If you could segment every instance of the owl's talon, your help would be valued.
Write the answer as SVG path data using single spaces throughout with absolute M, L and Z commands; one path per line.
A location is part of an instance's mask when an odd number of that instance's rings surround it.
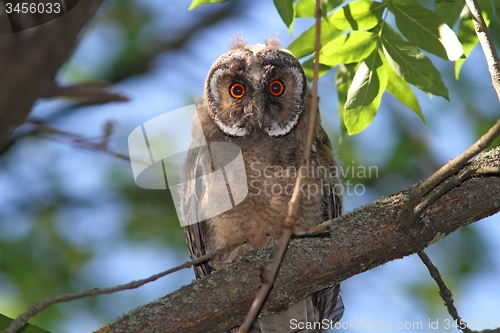
M 267 232 L 266 232 L 268 244 L 270 244 L 276 240 Z

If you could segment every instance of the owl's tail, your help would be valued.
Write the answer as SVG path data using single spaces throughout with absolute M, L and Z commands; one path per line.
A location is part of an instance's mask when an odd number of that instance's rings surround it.
M 304 299 L 295 303 L 283 312 L 260 318 L 255 322 L 250 332 L 253 333 L 288 333 L 292 332 L 309 333 L 321 333 L 326 332 L 333 327 L 333 325 L 341 319 L 344 311 L 344 307 L 340 293 L 340 285 L 334 285 L 332 287 L 319 291 Z M 238 328 L 234 328 L 227 333 L 235 333 Z

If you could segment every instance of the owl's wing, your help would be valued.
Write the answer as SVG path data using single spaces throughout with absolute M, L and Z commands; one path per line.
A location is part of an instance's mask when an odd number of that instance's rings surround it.
M 319 321 L 326 319 L 332 320 L 334 323 L 338 322 L 342 318 L 344 311 L 344 305 L 340 293 L 340 283 L 331 287 L 317 292 L 311 295 L 312 304 L 315 312 L 314 317 Z
M 337 175 L 333 175 L 330 173 L 325 181 L 330 185 L 323 193 L 323 200 L 324 206 L 323 217 L 324 221 L 330 220 L 341 215 L 343 208 L 342 204 L 341 185 Z M 336 164 L 330 140 L 324 129 L 321 126 L 315 143 L 317 151 L 318 163 L 321 166 L 326 166 L 328 170 L 332 170 L 330 167 L 334 166 L 334 170 L 338 173 L 338 165 Z
M 205 240 L 207 232 L 206 221 L 195 223 L 184 227 L 184 230 L 189 252 L 191 259 L 195 259 L 200 257 L 206 254 Z M 210 265 L 209 267 L 208 261 L 204 261 L 195 265 L 194 268 L 195 275 L 197 279 L 203 276 L 210 274 L 214 270 Z
M 315 316 L 321 320 L 324 318 L 328 318 L 336 322 L 341 319 L 344 311 L 344 307 L 340 293 L 340 285 L 334 285 L 334 286 L 317 292 L 311 296 L 313 306 L 316 312 Z M 340 183 L 337 177 L 331 177 L 327 180 L 329 184 L 328 190 L 323 192 L 324 211 L 323 216 L 324 220 L 329 220 L 342 215 L 342 199 L 340 191 Z M 331 144 L 328 136 L 324 129 L 320 127 L 316 143 L 318 154 L 319 164 L 325 166 L 337 166 L 335 160 Z
M 201 201 L 209 184 L 205 184 L 202 175 L 206 174 L 210 171 L 203 169 L 210 165 L 207 149 L 196 148 L 189 150 L 186 161 L 185 172 L 185 187 L 182 191 L 183 218 L 185 226 L 184 231 L 189 254 L 193 260 L 207 254 L 208 226 L 206 221 L 201 221 L 199 216 Z M 208 261 L 204 261 L 194 266 L 194 270 L 196 279 L 209 274 L 214 270 L 208 263 Z

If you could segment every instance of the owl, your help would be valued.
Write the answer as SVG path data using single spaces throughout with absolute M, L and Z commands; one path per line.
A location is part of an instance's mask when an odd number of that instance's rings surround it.
M 207 251 L 220 248 L 246 237 L 247 242 L 214 261 L 201 263 L 194 268 L 197 279 L 207 275 L 219 267 L 236 259 L 246 250 L 265 246 L 281 237 L 288 204 L 300 169 L 309 120 L 310 90 L 301 64 L 288 50 L 281 48 L 278 38 L 268 38 L 264 44 L 248 46 L 242 38 L 235 38 L 228 52 L 217 59 L 210 69 L 205 82 L 203 95 L 197 106 L 197 113 L 193 121 L 192 144 L 187 157 L 184 170 L 185 185 L 181 191 L 184 228 L 189 254 L 194 259 L 204 255 Z M 317 116 L 311 157 L 307 167 L 307 177 L 302 190 L 303 194 L 296 227 L 311 227 L 340 215 L 342 210 L 342 201 L 336 161 L 329 139 Z M 344 310 L 338 285 L 320 291 L 294 304 L 283 312 L 259 318 L 250 332 L 321 332 L 325 330 L 291 330 L 290 320 L 294 319 L 298 322 L 320 322 L 324 319 L 339 321 Z M 241 163 L 241 172 L 232 172 L 223 166 L 237 160 L 239 155 Z M 219 195 L 233 190 L 229 208 L 219 209 L 228 205 L 227 196 Z M 233 185 L 238 182 L 244 185 L 235 189 Z

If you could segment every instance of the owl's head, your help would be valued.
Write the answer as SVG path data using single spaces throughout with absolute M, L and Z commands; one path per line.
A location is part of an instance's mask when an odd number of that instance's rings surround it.
M 207 104 L 207 111 L 217 127 L 227 135 L 235 137 L 241 137 L 256 131 L 265 131 L 269 136 L 276 137 L 287 135 L 297 124 L 305 108 L 308 86 L 301 64 L 289 51 L 281 48 L 279 41 L 275 38 L 270 38 L 263 44 L 248 46 L 240 39 L 236 39 L 228 52 L 223 55 L 214 63 L 209 72 L 205 83 L 204 98 Z

